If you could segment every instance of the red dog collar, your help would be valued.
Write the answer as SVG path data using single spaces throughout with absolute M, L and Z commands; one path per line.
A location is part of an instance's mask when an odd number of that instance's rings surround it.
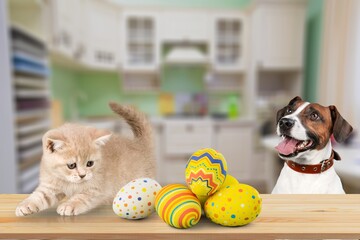
M 341 160 L 337 158 L 338 156 L 338 154 L 333 150 L 331 154 L 330 158 L 322 161 L 318 164 L 312 165 L 306 165 L 300 164 L 290 160 L 287 160 L 286 163 L 291 169 L 295 171 L 300 173 L 313 174 L 318 174 L 326 171 L 333 166 L 334 162 L 334 155 L 336 155 L 335 158 L 337 160 Z

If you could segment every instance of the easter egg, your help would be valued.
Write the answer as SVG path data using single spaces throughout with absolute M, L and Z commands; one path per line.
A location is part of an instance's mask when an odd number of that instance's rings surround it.
M 238 180 L 234 177 L 229 174 L 227 174 L 226 178 L 222 185 L 221 185 L 220 189 L 223 188 L 224 188 L 231 185 L 238 184 L 239 184 Z
M 208 196 L 200 196 L 196 195 L 196 196 L 200 202 L 201 206 L 203 207 L 205 203 L 208 198 Z
M 190 158 L 187 163 L 185 173 L 185 177 L 187 184 L 193 193 L 194 193 L 198 196 L 210 196 L 218 190 L 225 180 L 227 173 L 227 164 L 225 159 L 223 155 L 215 150 L 210 148 L 207 148 L 196 151 Z
M 126 219 L 139 219 L 147 217 L 155 211 L 155 198 L 161 189 L 160 184 L 154 180 L 149 178 L 140 178 L 130 182 L 120 189 L 113 201 L 113 211 L 119 216 Z
M 201 217 L 201 206 L 199 201 L 196 197 L 186 186 L 179 184 L 171 184 L 162 188 L 156 197 L 155 202 L 156 211 L 162 220 L 169 225 L 176 228 L 189 228 L 197 224 Z
M 226 226 L 242 226 L 248 224 L 254 220 L 260 213 L 262 204 L 262 200 L 259 195 L 258 191 L 254 188 L 248 185 L 244 184 L 234 184 L 222 188 L 213 195 L 209 197 L 204 206 L 205 213 L 208 218 L 215 223 Z
M 221 186 L 219 190 L 226 187 L 227 186 L 229 186 L 235 184 L 239 184 L 239 183 L 236 178 L 235 178 L 229 174 L 228 173 L 224 182 Z M 206 196 L 196 195 L 200 202 L 202 207 L 204 207 L 204 205 L 206 201 L 209 197 L 210 196 Z

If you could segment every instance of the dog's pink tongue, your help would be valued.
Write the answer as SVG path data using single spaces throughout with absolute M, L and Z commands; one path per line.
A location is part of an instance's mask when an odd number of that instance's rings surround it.
M 287 138 L 287 137 L 282 141 L 281 141 L 275 149 L 277 149 L 279 153 L 283 154 L 284 155 L 288 155 L 294 152 L 295 152 L 296 145 L 298 142 L 298 141 L 292 138 Z

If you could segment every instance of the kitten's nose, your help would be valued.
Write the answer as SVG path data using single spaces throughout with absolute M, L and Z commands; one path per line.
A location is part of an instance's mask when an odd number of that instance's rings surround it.
M 86 175 L 87 174 L 83 175 L 79 175 L 79 176 L 81 179 L 85 177 Z

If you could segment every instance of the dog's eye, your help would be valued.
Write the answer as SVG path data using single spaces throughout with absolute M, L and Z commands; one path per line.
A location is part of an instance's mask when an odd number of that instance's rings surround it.
M 288 114 L 292 113 L 292 109 L 288 108 L 287 107 L 286 113 Z
M 76 168 L 76 163 L 71 163 L 73 164 L 67 164 L 67 165 L 69 169 L 73 169 Z
M 92 167 L 94 165 L 94 161 L 88 161 L 86 166 L 88 167 Z
M 310 119 L 313 121 L 317 120 L 319 117 L 317 113 L 313 113 L 310 115 Z

